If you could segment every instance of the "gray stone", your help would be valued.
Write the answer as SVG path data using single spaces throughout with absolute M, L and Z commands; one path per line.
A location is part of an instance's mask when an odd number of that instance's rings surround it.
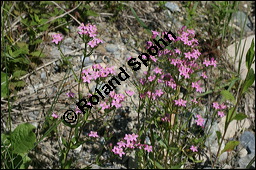
M 53 47 L 51 51 L 50 52 L 50 56 L 51 56 L 56 59 L 59 59 L 60 57 L 60 52 L 57 47 Z
M 238 165 L 239 163 L 240 168 L 246 168 L 246 167 L 253 158 L 255 155 L 253 154 L 250 154 L 246 155 L 247 156 L 240 158 L 238 161 Z M 255 160 L 254 163 L 253 162 L 252 167 L 248 167 L 251 168 L 255 168 Z
M 80 62 L 83 62 L 83 65 L 85 67 L 93 64 L 93 61 L 89 57 L 85 57 L 85 59 L 84 59 L 84 55 L 83 55 L 80 57 Z M 83 61 L 84 60 L 84 61 Z
M 43 71 L 41 74 L 41 78 L 44 83 L 46 80 L 46 72 Z
M 253 29 L 253 25 L 251 21 L 249 19 L 244 12 L 238 11 L 234 13 L 233 16 L 233 20 L 235 25 L 236 25 L 242 30 L 244 23 L 245 21 L 245 26 L 244 28 L 245 32 L 252 31 Z
M 169 9 L 170 11 L 175 12 L 180 12 L 181 11 L 179 7 L 176 3 L 172 2 L 167 2 L 165 5 L 165 7 Z
M 121 54 L 119 51 L 115 51 L 114 54 L 115 58 L 119 58 L 120 60 Z
M 32 120 L 37 120 L 39 113 L 39 111 L 35 111 L 33 112 L 29 112 L 29 118 Z
M 105 48 L 106 48 L 107 51 L 113 53 L 118 50 L 118 49 L 117 45 L 113 44 L 107 44 Z
M 241 135 L 240 140 L 241 144 L 245 149 L 246 147 L 247 152 L 250 154 L 255 154 L 255 135 L 252 133 L 248 131 L 246 131 Z
M 121 118 L 121 116 L 119 115 L 115 115 L 115 117 L 113 117 L 117 120 L 120 120 Z
M 236 70 L 238 71 L 239 65 L 239 59 L 241 55 L 241 63 L 240 74 L 242 79 L 245 80 L 248 70 L 246 66 L 246 54 L 251 45 L 252 40 L 253 40 L 255 45 L 255 35 L 251 35 L 251 36 L 245 38 L 241 40 L 241 44 L 239 46 L 239 41 L 237 41 L 229 46 L 227 52 L 228 50 L 228 57 L 229 55 L 228 61 L 229 59 L 230 63 L 234 65 Z M 251 67 L 254 71 L 255 73 L 255 62 L 254 62 Z M 236 50 L 238 50 L 237 55 L 237 57 L 235 57 L 236 55 Z M 255 80 L 253 83 L 253 86 L 255 86 Z M 236 47 L 237 45 L 237 49 Z M 244 50 L 243 48 L 244 46 Z M 254 48 L 255 50 L 255 47 Z M 255 56 L 254 57 L 255 59 Z
M 205 144 L 208 148 L 209 147 L 215 143 L 217 143 L 217 136 L 216 131 L 220 131 L 220 130 L 217 123 L 215 122 L 214 122 L 211 128 L 209 134 L 211 135 L 206 139 Z M 207 131 L 209 130 L 208 128 L 210 128 L 210 123 L 211 125 L 210 120 L 208 124 L 207 122 Z
M 71 55 L 73 50 L 69 47 L 67 46 L 61 46 L 60 48 L 63 54 L 66 55 Z
M 70 37 L 66 38 L 63 42 L 65 44 L 71 45 L 73 43 L 73 39 Z

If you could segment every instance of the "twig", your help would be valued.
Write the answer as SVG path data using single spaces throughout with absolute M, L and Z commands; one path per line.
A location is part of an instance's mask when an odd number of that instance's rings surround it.
M 113 16 L 115 14 L 109 13 L 98 13 L 101 15 L 109 16 Z M 140 20 L 148 22 L 153 22 L 151 20 L 143 19 L 139 18 Z M 125 17 L 135 19 L 137 19 L 133 16 L 128 16 L 128 15 Z
M 80 6 L 82 2 L 80 2 L 76 7 L 68 11 L 63 14 L 53 18 L 46 22 L 46 23 L 39 25 L 40 26 L 48 23 L 62 17 L 68 14 L 68 15 L 73 16 L 69 14 Z M 58 5 L 58 4 L 53 1 L 51 2 L 53 3 L 63 10 L 66 11 Z M 79 25 L 81 23 L 74 18 L 73 17 L 72 18 L 76 20 L 77 23 L 78 21 Z
M 52 61 L 47 63 L 40 67 L 39 67 L 31 72 L 21 77 L 20 80 L 24 79 L 25 78 L 34 73 L 34 72 L 39 70 L 57 61 L 61 59 L 56 59 Z M 76 52 L 80 50 L 78 49 L 76 50 L 74 50 L 64 55 L 68 55 Z
M 66 13 L 73 18 L 78 24 L 79 22 L 79 26 L 81 23 L 72 15 L 68 13 L 70 12 Z M 52 1 L 51 2 L 53 3 L 61 9 L 66 12 L 63 8 L 59 6 L 56 2 Z M 81 1 L 80 4 L 78 4 L 79 7 L 81 3 L 82 3 Z

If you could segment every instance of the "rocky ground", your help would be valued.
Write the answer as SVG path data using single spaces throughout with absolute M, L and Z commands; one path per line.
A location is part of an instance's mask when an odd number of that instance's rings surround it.
M 117 68 L 122 67 L 127 68 L 127 59 L 131 56 L 136 57 L 144 50 L 136 47 L 143 47 L 144 41 L 149 37 L 131 13 L 126 11 L 114 22 L 109 22 L 111 13 L 101 12 L 99 16 L 93 18 L 98 28 L 98 34 L 105 43 L 98 47 L 91 57 L 87 57 L 84 63 L 82 63 L 83 56 L 82 51 L 85 45 L 81 40 L 76 33 L 76 26 L 69 26 L 70 33 L 65 36 L 61 48 L 65 55 L 71 56 L 74 72 L 79 73 L 81 66 L 85 67 L 89 67 L 94 63 L 100 63 L 103 65 L 113 65 Z M 41 46 L 44 50 L 46 56 L 43 60 L 43 64 L 33 72 L 26 75 L 22 79 L 26 81 L 27 86 L 17 94 L 18 99 L 12 103 L 13 107 L 12 111 L 13 129 L 19 124 L 25 122 L 29 122 L 41 130 L 48 108 L 50 108 L 59 86 L 60 82 L 64 76 L 65 71 L 61 66 L 61 62 L 60 53 L 57 48 L 53 43 L 45 41 Z M 236 152 L 222 154 L 221 159 L 224 168 L 244 168 L 255 155 L 255 86 L 253 86 L 243 99 L 239 108 L 241 112 L 245 113 L 248 117 L 243 121 L 239 122 L 233 121 L 229 127 L 228 132 L 224 138 L 228 140 L 238 140 L 241 142 Z M 171 30 L 175 32 L 181 27 L 185 16 L 185 10 L 182 6 L 181 2 L 167 2 L 165 5 L 166 8 L 160 9 L 156 2 L 130 2 L 137 11 L 137 15 L 153 30 Z M 122 169 L 134 167 L 134 160 L 131 156 L 127 156 L 122 160 L 117 160 L 109 159 L 110 152 L 102 148 L 106 144 L 102 136 L 96 143 L 89 143 L 78 148 L 71 154 L 77 158 L 76 168 L 80 168 L 91 165 L 93 169 L 100 168 L 118 168 Z M 35 150 L 30 153 L 34 158 L 35 164 L 29 168 L 54 168 L 58 167 L 58 146 L 56 137 L 51 137 L 42 141 Z M 113 124 L 112 130 L 121 136 L 130 131 L 135 127 L 136 111 L 132 106 L 130 101 L 126 101 L 125 106 L 116 112 Z M 237 30 L 241 29 L 241 22 L 246 20 L 245 33 L 244 38 L 248 37 L 255 40 L 254 30 L 255 32 L 255 15 L 244 16 L 245 9 L 251 8 L 250 3 L 243 3 L 239 12 L 234 14 L 235 26 Z M 68 100 L 65 94 L 70 90 L 77 93 L 77 84 L 74 79 L 71 73 L 65 84 L 63 93 L 56 104 L 55 111 L 64 113 L 68 108 L 75 109 L 75 104 Z M 211 137 L 204 143 L 215 155 L 217 151 L 216 133 L 212 133 Z M 214 122 L 211 130 L 218 130 L 222 132 L 224 128 L 225 116 L 218 122 Z M 128 81 L 119 86 L 117 91 L 121 93 L 128 89 L 133 90 L 134 88 Z M 99 160 L 112 160 L 112 162 L 105 161 L 104 165 L 99 166 L 94 163 L 97 154 L 102 151 Z M 228 57 L 234 57 L 232 52 L 233 48 L 231 44 L 227 49 L 226 62 L 231 58 Z M 3 117 L 7 115 L 7 106 L 4 102 L 2 111 Z M 66 137 L 67 132 L 64 127 L 59 127 L 60 132 Z M 232 66 L 233 62 L 226 65 L 231 65 L 229 69 L 235 71 L 236 67 Z M 138 97 L 136 94 L 133 99 L 135 102 Z M 250 43 L 246 43 L 246 47 L 250 48 Z M 208 5 L 203 0 L 202 5 Z M 201 167 L 208 168 L 209 164 Z M 49 36 L 55 32 L 49 32 Z M 6 124 L 2 122 L 3 128 Z M 98 7 L 93 7 L 96 11 Z M 86 135 L 86 129 L 83 135 Z M 255 163 L 251 166 L 255 167 Z M 241 74 L 243 78 L 243 71 Z

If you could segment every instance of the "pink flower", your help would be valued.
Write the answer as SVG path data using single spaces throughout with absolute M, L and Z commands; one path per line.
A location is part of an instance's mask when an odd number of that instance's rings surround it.
M 192 102 L 197 103 L 199 103 L 195 100 L 197 99 L 195 98 L 191 100 Z
M 157 73 L 162 74 L 162 69 L 161 69 L 157 67 L 153 70 L 157 75 Z
M 221 117 L 224 117 L 225 115 L 223 111 L 218 111 L 218 115 Z
M 208 78 L 208 77 L 204 71 L 201 75 L 204 79 Z
M 76 114 L 81 113 L 83 112 L 76 106 L 75 111 Z
M 110 105 L 107 105 L 106 102 L 104 102 L 99 105 L 101 106 L 103 110 L 110 108 Z
M 151 146 L 145 144 L 144 146 L 144 150 L 148 152 L 152 152 L 152 146 Z
M 89 136 L 92 137 L 96 138 L 100 136 L 97 135 L 97 132 L 90 131 L 90 132 Z
M 132 141 L 135 141 L 136 143 L 137 139 L 138 135 L 137 135 L 133 133 L 132 135 L 128 134 L 127 135 L 126 133 L 124 138 L 127 142 L 128 143 Z
M 63 38 L 64 37 L 60 34 L 56 34 L 52 35 L 53 40 L 51 41 L 54 42 L 55 44 L 59 44 L 57 43 L 60 42 Z
M 120 147 L 118 148 L 126 147 L 126 143 L 122 141 L 120 141 L 116 144 Z
M 182 74 L 185 78 L 185 79 L 190 77 L 188 73 L 189 73 L 190 69 L 188 67 L 182 66 L 179 68 L 180 76 L 182 76 Z
M 227 108 L 228 107 L 224 104 L 220 104 L 219 106 L 219 110 L 220 108 L 222 110 Z
M 217 61 L 213 58 L 211 58 L 210 64 L 214 66 L 215 68 L 217 64 Z
M 146 47 L 148 50 L 150 46 L 151 47 L 153 44 L 151 41 L 147 41 L 147 45 Z M 144 57 L 144 59 L 145 59 L 145 58 Z
M 198 152 L 197 147 L 192 145 L 190 149 L 191 150 L 194 152 Z
M 196 59 L 202 54 L 198 51 L 200 50 L 194 49 L 193 52 L 193 58 Z
M 211 66 L 211 62 L 210 61 L 205 59 L 203 63 L 205 65 L 206 65 L 207 68 L 210 64 Z
M 156 35 L 159 35 L 159 32 L 155 31 L 151 31 L 153 35 L 152 36 L 153 40 L 154 39 L 158 36 Z
M 170 122 L 170 115 L 168 114 L 166 114 L 166 116 L 160 119 L 164 122 Z
M 53 114 L 51 116 L 56 119 L 59 117 L 54 111 Z
M 219 109 L 219 104 L 217 102 L 213 102 L 213 106 L 215 109 Z
M 140 78 L 140 82 L 143 86 L 146 82 L 146 80 L 142 78 Z
M 155 58 L 155 56 L 151 56 L 150 54 L 150 59 L 154 61 L 154 62 L 158 62 L 156 61 L 159 59 Z
M 121 104 L 116 100 L 112 100 L 112 101 L 111 105 L 117 107 L 115 108 L 119 108 L 123 105 Z
M 191 59 L 192 55 L 191 52 L 187 52 L 189 53 L 183 53 L 185 54 L 185 58 Z
M 197 89 L 196 90 L 196 91 L 201 93 L 202 91 L 202 87 L 200 87 L 200 80 L 196 82 L 192 82 L 192 87 Z
M 128 90 L 124 91 L 130 96 L 133 96 L 131 95 L 135 94 L 135 92 Z
M 181 51 L 179 49 L 175 49 L 175 53 L 180 54 L 181 54 Z
M 86 76 L 82 76 L 83 82 L 85 82 L 90 83 L 92 79 L 92 77 L 88 75 Z
M 179 100 L 173 100 L 175 101 L 175 105 L 182 106 L 186 107 L 186 102 L 188 101 L 181 99 L 177 99 Z
M 127 142 L 126 147 L 129 148 L 134 149 L 135 147 L 134 142 L 128 141 Z
M 151 83 L 156 77 L 154 74 L 153 76 L 149 76 L 148 79 Z
M 97 38 L 94 39 L 88 42 L 88 45 L 92 48 L 93 48 L 99 44 L 104 42 L 103 41 Z
M 89 37 L 95 37 L 96 35 L 97 29 L 96 25 L 87 24 L 85 27 L 83 22 L 78 28 L 78 33 L 81 35 L 86 34 L 84 35 L 89 35 Z
M 197 125 L 201 126 L 202 128 L 204 124 L 204 119 L 200 116 L 202 115 L 200 115 L 195 116 L 199 119 L 196 120 Z
M 71 92 L 66 93 L 67 96 L 70 97 L 74 98 L 75 93 L 74 95 L 74 93 L 70 91 Z
M 177 86 L 175 82 L 173 81 L 166 81 L 165 85 L 166 83 L 166 86 L 173 88 L 171 89 L 176 89 L 176 85 Z
M 165 93 L 160 89 L 155 91 L 155 95 L 157 95 L 159 97 L 163 94 Z
M 112 150 L 112 153 L 113 151 L 115 155 L 116 154 L 120 156 L 121 158 L 122 156 L 122 155 L 126 154 L 124 153 L 122 148 L 115 146 L 114 147 Z

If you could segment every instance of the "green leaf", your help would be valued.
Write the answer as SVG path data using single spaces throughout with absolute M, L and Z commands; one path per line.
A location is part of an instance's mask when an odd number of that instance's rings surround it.
M 15 78 L 19 78 L 27 73 L 26 71 L 22 70 L 17 70 L 19 71 L 15 71 L 13 74 L 14 79 Z
M 149 34 L 150 36 L 151 34 L 151 32 L 147 25 L 142 21 L 140 19 L 133 8 L 131 6 L 130 8 L 131 10 L 136 19 L 143 28 L 146 29 Z
M 10 82 L 10 86 L 19 87 L 23 87 L 27 84 L 25 82 L 21 80 L 22 81 Z
M 38 40 L 35 40 L 29 44 L 34 45 L 35 45 L 40 43 L 44 41 L 41 39 L 36 39 Z M 41 27 L 40 26 L 40 28 L 41 28 Z
M 8 77 L 6 74 L 7 73 L 1 72 L 1 95 L 3 98 L 7 97 L 8 91 L 7 83 Z
M 34 15 L 35 21 L 39 23 L 40 23 L 40 21 L 39 17 L 35 14 Z
M 28 123 L 24 123 L 19 125 L 15 128 L 15 129 L 11 134 L 12 143 L 13 147 L 13 153 L 26 153 L 34 147 L 34 143 L 36 142 L 36 136 L 32 129 L 36 129 L 35 128 L 34 126 Z
M 235 102 L 235 98 L 234 98 L 233 94 L 226 90 L 222 90 L 224 91 L 221 91 L 221 94 L 225 100 L 228 100 L 234 103 Z
M 252 85 L 255 80 L 255 77 L 254 70 L 251 68 L 247 75 L 245 80 L 244 83 L 242 93 L 243 93 L 247 92 L 248 88 Z
M 155 160 L 155 161 L 156 162 L 152 161 L 153 165 L 155 162 L 156 167 L 160 169 L 165 169 L 162 165 Z
M 242 113 L 239 113 L 235 115 L 232 120 L 242 120 L 248 117 L 246 115 Z
M 43 51 L 35 51 L 29 54 L 36 57 L 43 57 L 44 56 L 42 52 Z
M 95 17 L 99 16 L 99 14 L 91 10 L 87 10 L 86 13 L 86 15 L 91 16 L 95 16 Z
M 251 46 L 247 52 L 246 57 L 246 65 L 247 69 L 250 69 L 252 64 L 255 53 L 254 48 L 255 48 L 254 45 L 254 38 L 251 43 Z
M 69 147 L 68 146 L 66 139 L 63 137 L 61 137 L 62 143 L 65 147 Z
M 224 152 L 234 150 L 234 148 L 238 145 L 239 145 L 240 142 L 238 141 L 229 141 L 221 152 L 220 155 Z
M 16 63 L 30 64 L 29 60 L 25 58 L 20 57 L 12 60 L 11 61 L 11 62 Z
M 229 109 L 227 116 L 227 120 L 231 122 L 234 118 L 236 114 L 236 110 L 233 114 L 231 118 L 231 115 L 234 109 L 234 107 L 233 107 Z M 226 125 L 226 124 L 225 123 L 225 125 Z
M 182 165 L 183 164 L 177 164 L 179 165 L 174 165 L 169 168 L 171 169 L 180 169 Z
M 218 140 L 218 144 L 221 138 L 221 136 L 222 136 L 220 131 L 216 131 L 217 136 Z
M 10 144 L 10 140 L 8 139 L 10 138 L 9 135 L 2 133 L 1 136 L 1 146 L 8 146 Z

